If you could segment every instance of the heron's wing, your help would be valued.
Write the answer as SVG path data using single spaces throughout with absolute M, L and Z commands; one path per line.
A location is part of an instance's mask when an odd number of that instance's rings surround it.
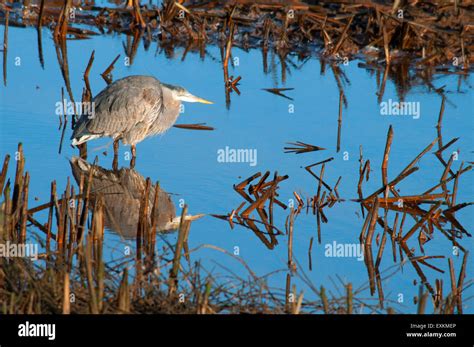
M 148 126 L 154 122 L 162 110 L 163 104 L 163 92 L 159 82 L 147 81 L 139 81 L 123 79 L 116 82 L 110 85 L 96 96 L 93 100 L 95 108 L 95 114 L 89 117 L 86 126 L 88 134 L 96 134 L 111 135 L 128 131 L 138 124 L 143 123 Z

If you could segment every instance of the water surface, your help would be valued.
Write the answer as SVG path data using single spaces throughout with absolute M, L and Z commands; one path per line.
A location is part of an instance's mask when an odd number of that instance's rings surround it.
M 404 99 L 408 102 L 418 102 L 421 108 L 420 118 L 381 115 L 375 74 L 358 66 L 358 60 L 339 66 L 349 81 L 343 85 L 348 104 L 343 110 L 340 152 L 336 152 L 339 100 L 339 89 L 330 66 L 321 75 L 321 62 L 314 57 L 304 62 L 292 56 L 283 83 L 279 58 L 269 53 L 269 72 L 263 72 L 261 51 L 233 49 L 233 58 L 238 58 L 238 66 L 231 67 L 229 74 L 242 77 L 239 87 L 241 95 L 232 92 L 230 108 L 226 107 L 220 48 L 208 45 L 204 59 L 196 52 L 189 51 L 182 60 L 183 49 L 177 49 L 173 58 L 166 55 L 155 42 L 147 50 L 140 43 L 132 65 L 126 64 L 124 47 L 127 37 L 114 34 L 67 42 L 70 83 L 74 98 L 80 101 L 84 83 L 82 77 L 91 53 L 95 49 L 95 58 L 90 74 L 90 83 L 94 96 L 107 85 L 100 75 L 117 55 L 121 55 L 113 71 L 114 79 L 132 75 L 152 75 L 165 82 L 183 86 L 192 93 L 215 102 L 215 105 L 187 104 L 177 123 L 207 123 L 215 131 L 193 131 L 173 128 L 164 135 L 145 140 L 136 147 L 138 155 L 135 170 L 144 177 L 149 177 L 169 193 L 178 213 L 185 202 L 191 214 L 226 214 L 238 207 L 243 200 L 231 186 L 258 172 L 276 172 L 290 177 L 279 185 L 279 199 L 287 204 L 294 200 L 293 191 L 305 197 L 316 194 L 317 182 L 303 167 L 330 157 L 336 158 L 326 165 L 325 179 L 332 187 L 340 175 L 339 195 L 346 200 L 324 211 L 329 221 L 322 224 L 322 244 L 317 243 L 316 216 L 303 212 L 297 217 L 294 228 L 294 256 L 315 286 L 326 285 L 336 294 L 339 287 L 330 282 L 337 277 L 358 287 L 369 281 L 365 264 L 353 257 L 334 258 L 325 256 L 325 245 L 334 243 L 357 243 L 363 222 L 359 204 L 348 200 L 357 198 L 357 184 L 359 177 L 359 150 L 362 145 L 364 159 L 370 159 L 372 171 L 368 182 L 364 182 L 363 191 L 366 196 L 381 187 L 381 165 L 388 127 L 393 125 L 394 135 L 388 170 L 389 178 L 393 178 L 437 136 L 436 127 L 441 100 L 441 96 L 423 86 L 413 87 Z M 43 29 L 44 68 L 39 64 L 36 29 L 10 27 L 7 68 L 7 85 L 0 88 L 0 155 L 15 153 L 19 141 L 23 143 L 27 169 L 31 176 L 29 205 L 35 206 L 49 201 L 50 182 L 57 179 L 58 191 L 64 190 L 68 177 L 75 183 L 68 160 L 79 153 L 68 144 L 71 130 L 68 125 L 61 154 L 58 153 L 61 131 L 55 110 L 63 88 L 69 101 L 50 31 Z M 202 244 L 212 244 L 231 252 L 238 250 L 240 256 L 260 276 L 282 269 L 269 279 L 271 285 L 284 288 L 287 265 L 287 235 L 278 236 L 278 245 L 271 251 L 248 229 L 237 226 L 232 230 L 227 222 L 207 216 L 191 224 L 190 249 Z M 447 98 L 442 134 L 445 143 L 455 137 L 460 138 L 450 150 L 459 150 L 458 160 L 452 166 L 457 171 L 461 162 L 473 162 L 472 78 L 464 79 L 458 89 L 458 77 L 445 75 L 432 82 L 437 88 L 444 86 Z M 404 302 L 389 304 L 402 312 L 417 312 L 412 298 L 418 293 L 419 278 L 409 262 L 383 283 L 385 299 L 395 301 L 403 294 Z M 419 163 L 420 170 L 398 185 L 401 195 L 416 195 L 437 184 L 445 168 L 430 151 Z M 193 254 L 194 259 L 201 259 L 208 269 L 223 273 L 220 264 L 240 274 L 246 273 L 242 265 L 231 258 L 214 250 L 202 249 Z M 440 232 L 435 232 L 434 239 L 424 245 L 426 255 L 452 256 L 457 274 L 461 266 L 463 255 L 453 256 L 452 245 Z M 110 171 L 112 162 L 111 139 L 102 139 L 89 143 L 89 162 L 98 156 L 98 165 Z M 257 150 L 257 163 L 220 163 L 217 151 L 228 148 Z M 111 231 L 106 234 L 107 256 L 113 258 L 122 257 L 125 244 L 134 246 L 134 240 L 126 240 Z M 286 142 L 301 141 L 326 148 L 327 150 L 296 155 L 283 152 Z M 474 195 L 471 172 L 461 176 L 457 202 L 469 202 Z M 422 267 L 432 286 L 436 278 L 444 278 L 444 292 L 449 292 L 449 272 L 441 274 L 427 267 Z M 471 207 L 457 212 L 456 217 L 469 232 L 474 224 Z M 390 245 L 388 241 L 380 269 L 395 269 Z M 399 100 L 396 86 L 388 80 L 382 101 Z M 282 231 L 289 212 L 275 206 L 275 224 Z M 270 93 L 261 88 L 295 88 L 286 93 L 293 101 Z M 464 312 L 473 313 L 472 302 L 467 299 L 474 294 L 471 286 L 464 295 Z M 127 167 L 131 164 L 126 157 L 127 147 L 120 147 L 119 167 Z M 315 237 L 312 252 L 313 271 L 308 270 L 308 248 L 311 237 Z M 432 264 L 447 271 L 449 261 L 445 258 L 430 260 Z M 294 283 L 311 298 L 310 290 L 294 275 Z M 471 238 L 463 238 L 462 245 L 472 253 L 474 246 Z M 408 244 L 420 255 L 418 244 L 414 238 Z M 472 269 L 468 266 L 465 283 L 473 278 Z M 367 289 L 361 297 L 376 299 Z M 173 244 L 176 239 L 176 233 L 165 237 Z

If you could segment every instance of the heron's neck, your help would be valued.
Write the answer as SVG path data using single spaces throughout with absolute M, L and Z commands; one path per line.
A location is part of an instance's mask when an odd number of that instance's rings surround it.
M 181 104 L 180 100 L 174 98 L 174 93 L 169 89 L 165 87 L 164 89 L 163 87 L 163 97 L 164 105 L 166 110 L 171 111 L 177 110 L 178 115 L 179 113 L 179 109 Z

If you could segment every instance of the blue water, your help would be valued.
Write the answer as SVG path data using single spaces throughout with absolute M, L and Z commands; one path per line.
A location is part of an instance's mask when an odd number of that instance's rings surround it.
M 330 157 L 336 158 L 326 165 L 325 180 L 332 187 L 342 175 L 339 191 L 341 198 L 356 199 L 359 173 L 359 145 L 363 148 L 364 159 L 370 159 L 372 171 L 369 182 L 364 182 L 363 190 L 366 195 L 382 186 L 380 169 L 388 127 L 393 126 L 394 136 L 389 163 L 389 179 L 394 177 L 436 137 L 436 127 L 441 97 L 423 87 L 414 87 L 404 101 L 420 102 L 421 114 L 419 120 L 408 116 L 381 116 L 375 77 L 352 61 L 348 66 L 340 66 L 351 82 L 344 87 L 349 107 L 343 109 L 341 151 L 336 153 L 336 144 L 339 91 L 330 68 L 321 76 L 319 60 L 312 58 L 298 70 L 292 67 L 282 84 L 280 60 L 274 56 L 275 68 L 267 74 L 263 73 L 261 52 L 253 50 L 247 53 L 234 47 L 232 56 L 239 58 L 239 65 L 231 68 L 230 75 L 242 76 L 239 87 L 241 95 L 232 92 L 230 109 L 226 109 L 222 66 L 218 47 L 208 45 L 205 60 L 196 52 L 188 52 L 184 61 L 180 58 L 185 49 L 176 49 L 174 58 L 167 58 L 155 42 L 147 51 L 140 45 L 132 66 L 125 65 L 124 36 L 110 35 L 68 42 L 69 73 L 75 100 L 80 101 L 84 84 L 82 77 L 91 53 L 95 49 L 95 59 L 89 76 L 94 95 L 107 85 L 100 75 L 117 55 L 121 55 L 113 71 L 114 79 L 132 75 L 152 75 L 165 82 L 182 86 L 198 96 L 214 101 L 214 105 L 188 104 L 177 123 L 207 123 L 215 131 L 192 131 L 174 128 L 163 135 L 145 140 L 137 146 L 137 171 L 171 193 L 179 212 L 179 200 L 183 198 L 191 213 L 226 214 L 244 201 L 231 187 L 254 173 L 269 171 L 290 177 L 279 185 L 280 200 L 287 204 L 295 191 L 305 197 L 316 194 L 317 181 L 304 170 L 305 166 Z M 43 30 L 44 70 L 38 60 L 35 30 L 10 27 L 6 86 L 0 86 L 0 155 L 13 154 L 19 141 L 23 143 L 27 169 L 31 175 L 30 207 L 49 201 L 50 182 L 57 179 L 58 191 L 63 191 L 68 177 L 74 181 L 68 159 L 77 154 L 77 150 L 69 146 L 70 128 L 66 131 L 62 154 L 57 154 L 61 132 L 55 109 L 64 84 L 50 32 Z M 322 245 L 317 244 L 316 216 L 303 212 L 295 219 L 294 256 L 315 286 L 325 285 L 337 293 L 330 280 L 338 276 L 358 287 L 368 282 L 365 264 L 353 258 L 331 258 L 323 255 L 327 243 L 357 243 L 363 221 L 358 203 L 346 201 L 324 211 L 330 222 L 322 225 Z M 227 222 L 207 216 L 193 223 L 189 240 L 191 249 L 202 244 L 212 244 L 231 252 L 238 246 L 242 258 L 259 277 L 287 266 L 287 236 L 278 236 L 279 246 L 269 251 L 251 231 L 238 226 L 232 231 Z M 461 151 L 452 168 L 457 170 L 461 162 L 473 161 L 473 117 L 472 77 L 463 82 L 457 92 L 458 76 L 445 76 L 433 82 L 436 87 L 444 86 L 448 100 L 443 121 L 443 139 L 445 144 L 454 137 L 461 137 L 450 149 Z M 403 293 L 404 302 L 389 304 L 402 312 L 417 312 L 412 298 L 418 293 L 419 278 L 409 262 L 383 284 L 386 299 L 395 300 Z M 398 185 L 401 195 L 416 195 L 438 183 L 444 168 L 432 153 L 427 153 L 419 163 L 420 170 Z M 236 260 L 214 250 L 202 249 L 191 255 L 193 260 L 201 259 L 208 269 L 223 273 L 218 263 L 244 275 L 245 270 Z M 216 152 L 227 147 L 257 150 L 257 165 L 253 167 L 246 163 L 219 163 Z M 453 256 L 450 242 L 436 230 L 435 237 L 425 245 L 425 254 L 451 256 L 458 275 L 463 256 Z M 89 143 L 89 161 L 97 154 L 101 166 L 111 170 L 111 139 L 102 139 Z M 286 142 L 300 141 L 323 147 L 328 150 L 295 155 L 283 153 Z M 474 195 L 472 177 L 470 172 L 460 178 L 457 202 L 469 202 Z M 110 231 L 106 237 L 110 257 L 119 258 L 124 246 L 135 242 L 122 239 Z M 444 278 L 444 293 L 449 292 L 449 273 L 441 274 L 421 265 L 432 286 L 436 278 Z M 472 208 L 467 207 L 455 215 L 469 232 L 473 226 Z M 388 239 L 380 269 L 389 269 L 393 264 L 390 240 Z M 293 101 L 268 93 L 261 88 L 294 87 L 286 93 Z M 275 223 L 282 231 L 289 212 L 275 207 Z M 383 99 L 398 101 L 395 84 L 388 80 Z M 271 286 L 284 288 L 286 271 L 270 277 Z M 311 236 L 314 240 L 312 253 L 313 271 L 308 270 L 308 249 Z M 310 289 L 294 276 L 294 282 L 308 297 L 312 296 Z M 428 260 L 434 265 L 448 271 L 446 259 Z M 130 149 L 121 145 L 120 166 L 130 166 L 123 154 Z M 474 249 L 472 237 L 460 241 L 472 253 Z M 472 300 L 467 300 L 463 311 L 473 313 Z M 414 236 L 408 245 L 421 255 Z M 465 284 L 473 278 L 472 268 L 468 266 Z M 474 294 L 471 286 L 462 296 L 466 299 Z M 166 237 L 172 244 L 176 238 L 175 234 Z M 101 154 L 108 144 L 108 157 Z M 366 290 L 361 296 L 369 299 L 370 293 Z M 413 223 L 407 218 L 406 231 Z M 378 248 L 374 244 L 374 258 Z M 297 58 L 290 58 L 298 65 Z

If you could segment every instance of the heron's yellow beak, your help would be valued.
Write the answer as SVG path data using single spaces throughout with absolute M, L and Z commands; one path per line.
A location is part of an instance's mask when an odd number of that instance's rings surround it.
M 178 99 L 185 102 L 195 102 L 207 104 L 213 104 L 213 102 L 209 101 L 191 94 L 190 93 L 186 93 L 186 94 L 179 96 Z
M 196 101 L 197 102 L 205 104 L 213 104 L 213 102 L 200 98 L 197 98 Z

